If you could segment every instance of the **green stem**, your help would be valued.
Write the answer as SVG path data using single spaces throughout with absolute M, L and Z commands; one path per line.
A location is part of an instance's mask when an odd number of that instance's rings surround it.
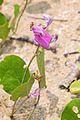
M 13 34 L 15 34 L 18 28 L 19 23 L 22 16 L 25 10 L 28 3 L 28 0 L 26 0 L 26 2 L 18 18 L 15 29 Z
M 29 116 L 27 119 L 28 120 L 30 120 L 32 116 L 32 115 L 34 112 L 38 104 L 40 99 L 40 95 L 39 95 L 35 104 L 34 103 L 34 107 Z M 39 87 L 40 90 L 40 81 L 38 81 Z
M 29 63 L 28 62 L 28 66 L 26 67 L 22 80 L 22 84 L 24 81 L 24 79 L 27 71 L 31 64 L 33 60 L 36 56 L 38 52 L 39 48 L 39 45 L 36 50 Z
M 28 65 L 25 70 L 23 77 L 22 82 L 23 83 L 26 73 L 31 64 L 33 60 L 37 54 L 39 49 L 39 45 L 36 50 L 29 63 L 28 64 Z M 16 102 L 17 102 L 16 100 L 13 106 L 11 117 L 12 118 L 14 113 L 19 109 L 26 100 L 23 100 L 25 101 L 21 103 L 19 107 L 15 110 Z
M 29 68 L 33 60 L 36 56 L 38 52 L 40 46 L 38 46 L 36 50 L 29 63 L 27 67 Z

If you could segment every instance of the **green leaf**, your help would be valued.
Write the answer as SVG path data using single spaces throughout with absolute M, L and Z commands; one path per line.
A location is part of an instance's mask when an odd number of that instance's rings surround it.
M 80 99 L 77 98 L 71 101 L 71 102 L 67 104 L 63 112 L 62 111 L 61 120 L 80 120 Z
M 11 26 L 12 31 L 14 31 L 17 18 L 20 12 L 20 6 L 17 4 L 15 4 L 14 7 L 14 18 L 13 22 Z
M 40 87 L 42 88 L 46 87 L 45 72 L 45 68 L 44 59 L 44 49 L 43 48 L 39 48 L 39 51 L 37 57 L 37 62 L 40 73 L 42 77 L 40 81 Z
M 3 59 L 0 63 L 0 84 L 3 84 L 4 88 L 5 91 L 11 94 L 12 94 L 13 91 L 18 87 L 26 82 L 28 82 L 28 81 L 30 78 L 30 73 L 28 67 L 25 72 L 24 64 L 25 65 L 27 64 L 23 61 L 24 60 L 19 57 L 15 55 L 11 55 L 6 57 L 5 56 L 4 61 Z
M 73 93 L 80 93 L 80 80 L 76 81 L 74 81 L 70 86 L 70 92 Z
M 22 84 L 13 91 L 12 94 L 11 99 L 15 101 L 20 97 L 28 96 L 32 86 L 34 82 L 34 79 L 32 75 L 31 75 L 30 79 L 26 82 Z
M 18 16 L 20 12 L 20 5 L 16 4 L 14 6 L 14 18 L 15 20 Z
M 4 40 L 5 39 L 8 37 L 9 31 L 7 18 L 0 12 L 0 38 Z
M 14 71 L 15 75 L 16 78 L 19 79 L 20 82 L 22 82 L 23 75 L 25 70 L 24 67 L 24 65 L 26 65 L 25 61 L 19 57 L 15 55 L 9 55 L 11 56 L 7 56 L 4 58 L 5 59 L 1 61 L 0 64 L 0 78 L 2 79 L 6 72 L 9 71 Z M 26 81 L 30 76 L 29 70 L 27 70 L 28 74 L 28 75 L 25 76 L 24 81 L 25 83 Z
M 3 0 L 0 0 L 0 5 L 4 4 L 3 3 Z
M 6 92 L 11 93 L 16 87 L 20 85 L 20 83 L 19 79 L 16 78 L 15 73 L 14 71 L 7 71 L 4 76 L 1 82 L 3 84 L 4 88 L 6 91 Z

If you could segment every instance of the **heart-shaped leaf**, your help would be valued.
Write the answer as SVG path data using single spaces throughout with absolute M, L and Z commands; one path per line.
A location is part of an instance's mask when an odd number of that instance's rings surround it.
M 23 97 L 26 92 L 26 94 L 27 96 L 29 92 L 33 83 L 33 80 L 31 76 L 28 68 L 24 68 L 24 64 L 25 65 L 27 64 L 19 57 L 15 55 L 12 55 L 5 57 L 4 60 L 3 59 L 0 63 L 0 84 L 3 84 L 4 88 L 5 91 L 11 94 L 12 94 L 12 98 L 15 100 L 16 99 L 18 99 L 18 97 L 22 97 L 22 95 L 23 93 Z M 19 96 L 15 97 L 17 93 L 17 95 Z M 25 86 L 26 83 L 26 87 L 22 87 L 24 86 Z M 22 91 L 22 93 L 21 93 L 21 89 Z M 28 88 L 28 93 L 27 91 Z M 27 90 L 26 88 L 27 86 Z M 20 88 L 24 88 L 22 89 Z M 25 92 L 23 92 L 24 90 Z M 19 91 L 20 93 L 18 93 Z M 14 92 L 15 91 L 17 92 Z
M 77 80 L 73 82 L 70 86 L 70 92 L 73 93 L 80 93 L 80 80 L 77 81 Z
M 5 39 L 7 38 L 9 33 L 8 22 L 5 16 L 0 12 L 0 38 L 4 40 Z
M 19 79 L 16 78 L 15 73 L 16 72 L 9 70 L 11 71 L 7 71 L 4 75 L 3 79 L 1 80 L 1 84 L 3 84 L 4 88 L 6 91 L 6 92 L 11 93 L 16 87 L 20 85 L 20 83 Z
M 34 79 L 32 75 L 31 75 L 30 79 L 26 82 L 17 87 L 12 93 L 11 99 L 15 101 L 20 97 L 28 96 L 32 86 L 34 82 Z
M 42 77 L 40 81 L 40 87 L 42 88 L 46 87 L 45 74 L 45 70 L 44 57 L 44 49 L 40 47 L 39 50 L 38 54 L 37 55 L 37 62 L 40 73 Z
M 77 98 L 73 100 L 69 103 L 67 105 L 63 111 L 61 116 L 61 120 L 80 120 L 80 99 Z

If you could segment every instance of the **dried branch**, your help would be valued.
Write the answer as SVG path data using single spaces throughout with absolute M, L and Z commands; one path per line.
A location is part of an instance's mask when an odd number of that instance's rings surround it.
M 65 51 L 64 53 L 64 57 L 68 57 L 68 55 L 77 54 L 79 54 L 80 52 L 77 50 L 73 50 L 69 51 Z
M 80 11 L 77 12 L 80 14 Z
M 80 39 L 71 39 L 71 41 L 74 41 L 77 42 L 75 41 L 80 42 Z
M 32 15 L 28 15 L 28 18 L 39 19 L 44 20 L 44 18 L 43 17 L 39 17 Z M 54 18 L 54 21 L 65 22 L 69 21 L 66 19 Z
M 78 79 L 79 77 L 80 79 L 80 71 L 74 63 L 74 65 L 72 69 L 71 70 L 69 74 L 68 72 L 68 74 L 64 79 L 59 86 L 59 88 L 64 89 L 68 89 L 70 85 L 73 81 Z
M 36 42 L 33 40 L 32 40 L 27 36 L 23 37 L 19 37 L 19 38 L 14 37 L 10 37 L 10 40 L 16 40 L 20 41 L 27 42 L 31 44 L 33 44 L 37 46 L 38 46 L 37 42 Z M 58 46 L 51 47 L 46 50 L 49 50 L 54 53 L 58 52 L 57 51 L 57 48 L 60 46 L 56 45 Z
M 26 1 L 23 7 L 17 20 L 16 26 L 14 32 L 15 34 L 17 30 L 18 29 L 19 23 L 21 19 L 21 17 L 22 17 L 25 10 L 28 3 L 28 0 L 26 0 Z

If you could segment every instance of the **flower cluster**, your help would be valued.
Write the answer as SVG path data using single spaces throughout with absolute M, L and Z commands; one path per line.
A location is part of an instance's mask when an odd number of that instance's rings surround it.
M 43 17 L 45 20 L 45 28 L 44 28 L 40 25 L 37 26 L 33 25 L 32 28 L 31 28 L 34 34 L 35 38 L 34 38 L 39 45 L 45 49 L 48 49 L 50 44 L 51 40 L 56 41 L 58 39 L 58 35 L 55 35 L 54 37 L 49 34 L 46 30 L 47 27 L 53 22 L 53 18 L 51 16 L 47 15 L 43 15 Z
M 32 30 L 34 34 L 34 38 L 36 41 L 42 48 L 47 49 L 48 49 L 51 42 L 52 41 L 56 42 L 58 38 L 58 35 L 56 34 L 53 36 L 52 36 L 47 32 L 46 28 L 53 22 L 53 18 L 51 16 L 47 15 L 43 15 L 43 19 L 45 20 L 45 26 L 43 29 L 42 25 L 35 26 L 33 22 L 31 26 L 31 30 Z M 35 91 L 30 92 L 29 97 L 36 97 L 40 96 L 40 89 L 38 88 L 34 90 Z

